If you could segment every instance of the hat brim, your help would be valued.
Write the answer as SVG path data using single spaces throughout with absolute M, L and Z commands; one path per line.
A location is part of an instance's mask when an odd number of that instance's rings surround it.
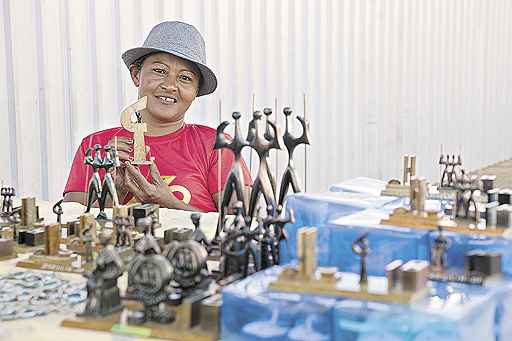
M 162 52 L 169 53 L 176 56 L 189 61 L 193 63 L 197 66 L 201 73 L 202 80 L 200 86 L 197 96 L 201 96 L 209 94 L 214 92 L 217 86 L 217 79 L 213 71 L 205 65 L 198 61 L 194 60 L 187 56 L 181 53 L 174 51 L 155 48 L 143 47 L 136 47 L 128 50 L 122 54 L 122 58 L 128 69 L 136 61 L 142 57 L 151 53 L 158 52 Z

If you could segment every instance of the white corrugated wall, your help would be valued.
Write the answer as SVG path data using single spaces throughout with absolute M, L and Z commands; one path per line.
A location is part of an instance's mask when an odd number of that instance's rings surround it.
M 303 148 L 297 151 L 297 164 L 303 180 L 307 166 L 307 191 L 323 191 L 331 183 L 359 175 L 382 178 L 399 177 L 401 170 L 400 156 L 404 153 L 417 153 L 419 173 L 437 180 L 439 169 L 436 165 L 441 146 L 448 152 L 462 152 L 466 168 L 473 169 L 511 156 L 512 66 L 512 0 L 311 0 L 289 1 L 109 0 L 0 0 L 0 179 L 18 188 L 19 193 L 54 200 L 60 197 L 76 147 L 87 133 L 117 124 L 120 110 L 135 99 L 136 92 L 120 59 L 122 51 L 140 44 L 152 26 L 163 20 L 182 20 L 195 25 L 205 36 L 209 63 L 219 77 L 219 89 L 212 95 L 196 100 L 188 114 L 188 121 L 217 125 L 220 100 L 224 120 L 235 110 L 242 111 L 247 122 L 255 94 L 255 108 L 292 106 L 298 114 L 303 114 L 303 94 L 307 94 L 307 114 L 311 121 L 313 144 L 308 150 L 306 163 Z M 286 159 L 285 154 L 278 154 L 279 174 Z M 255 153 L 251 164 L 254 170 L 257 164 Z

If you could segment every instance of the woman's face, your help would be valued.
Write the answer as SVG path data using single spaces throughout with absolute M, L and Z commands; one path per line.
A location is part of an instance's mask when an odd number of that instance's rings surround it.
M 131 76 L 134 83 L 138 88 L 138 93 L 139 99 L 147 95 L 147 110 L 142 112 L 151 116 L 151 120 L 164 123 L 175 122 L 183 119 L 187 110 L 197 95 L 200 79 L 199 72 L 193 63 L 168 53 L 161 52 L 153 54 L 147 57 L 142 64 L 140 71 L 134 66 L 130 67 Z

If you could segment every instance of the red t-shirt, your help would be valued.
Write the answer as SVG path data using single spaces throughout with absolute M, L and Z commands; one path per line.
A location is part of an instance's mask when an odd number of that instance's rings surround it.
M 216 136 L 216 130 L 202 125 L 185 124 L 183 128 L 171 134 L 160 136 L 145 136 L 145 142 L 150 148 L 149 157 L 153 157 L 163 180 L 168 183 L 170 192 L 185 203 L 207 212 L 217 211 L 216 205 L 212 195 L 224 189 L 225 183 L 234 159 L 234 154 L 229 150 L 223 148 L 220 168 L 218 164 L 219 151 L 213 149 Z M 92 167 L 84 165 L 85 153 L 88 147 L 94 147 L 95 144 L 106 145 L 114 136 L 133 137 L 132 133 L 121 127 L 117 127 L 94 133 L 83 139 L 75 155 L 64 193 L 71 192 L 82 192 L 87 193 L 90 179 L 92 174 Z M 242 159 L 242 165 L 245 186 L 251 184 L 250 172 Z M 150 175 L 148 166 L 139 166 L 142 173 L 149 181 Z M 131 195 L 126 198 L 119 198 L 122 203 L 126 203 L 131 199 Z M 100 169 L 100 177 L 104 176 L 104 170 Z M 220 169 L 220 185 L 219 182 L 219 167 Z

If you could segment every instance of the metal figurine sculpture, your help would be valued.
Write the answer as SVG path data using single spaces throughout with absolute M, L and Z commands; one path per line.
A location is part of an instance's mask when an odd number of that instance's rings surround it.
M 280 254 L 279 250 L 280 242 L 287 239 L 286 233 L 284 229 L 284 225 L 288 223 L 295 223 L 293 210 L 288 210 L 288 217 L 286 217 L 281 214 L 282 210 L 282 206 L 278 206 L 276 211 L 271 205 L 267 205 L 267 215 L 263 221 L 263 227 L 265 230 L 270 229 L 271 225 L 273 228 L 274 244 L 273 248 L 274 252 L 273 257 L 275 265 L 280 264 Z
M 112 245 L 109 244 L 111 237 L 101 233 L 99 238 L 103 247 L 95 261 L 95 266 L 93 270 L 84 274 L 87 279 L 87 300 L 84 312 L 79 315 L 86 316 L 103 316 L 111 314 L 122 309 L 120 294 L 117 282 L 118 278 L 122 276 L 124 270 L 124 266 L 121 258 L 117 253 Z
M 369 252 L 369 245 L 367 237 L 369 233 L 365 233 L 357 238 L 352 244 L 352 249 L 354 253 L 360 257 L 360 278 L 359 283 L 362 288 L 366 288 L 368 282 L 368 278 L 366 264 L 366 257 Z
M 102 186 L 102 190 L 100 200 L 101 206 L 105 207 L 106 205 L 107 195 L 110 195 L 112 202 L 112 206 L 119 206 L 119 201 L 114 181 L 111 173 L 115 168 L 120 166 L 120 164 L 116 149 L 108 145 L 104 147 L 105 154 L 102 166 L 101 168 L 105 169 L 105 175 Z
M 144 305 L 144 310 L 140 311 L 131 311 L 128 315 L 128 322 L 134 324 L 140 324 L 150 321 L 161 323 L 168 323 L 174 320 L 174 313 L 164 309 L 160 304 L 166 301 L 171 301 L 176 300 L 176 293 L 170 285 L 170 282 L 173 276 L 173 268 L 168 259 L 161 255 L 159 245 L 151 234 L 147 232 L 136 245 L 135 249 L 136 253 L 129 265 L 128 272 L 128 286 L 126 294 L 129 299 L 135 299 L 141 301 Z
M 298 145 L 305 144 L 309 145 L 311 140 L 309 126 L 309 122 L 300 116 L 296 116 L 302 127 L 302 135 L 299 137 L 294 137 L 290 132 L 289 118 L 292 114 L 292 110 L 286 106 L 283 110 L 286 120 L 286 128 L 283 137 L 284 144 L 288 152 L 288 165 L 282 177 L 279 195 L 278 204 L 283 205 L 284 200 L 290 186 L 291 184 L 294 193 L 301 192 L 301 188 L 299 184 L 297 173 L 293 164 L 293 154 L 295 149 Z
M 479 221 L 479 217 L 477 205 L 475 200 L 474 193 L 480 189 L 478 182 L 479 181 L 477 176 L 468 176 L 463 173 L 457 180 L 454 186 L 456 190 L 456 199 L 454 208 L 456 218 L 461 216 L 460 212 L 462 209 L 465 218 L 470 218 L 469 210 L 472 205 L 475 213 L 475 219 L 477 223 Z M 469 191 L 469 197 L 467 194 Z
M 3 198 L 2 205 L 2 213 L 3 215 L 7 215 L 12 212 L 13 207 L 12 198 L 15 194 L 15 189 L 12 187 L 2 187 L 0 190 L 0 194 Z
M 205 234 L 202 230 L 200 226 L 200 222 L 201 214 L 199 213 L 192 213 L 191 215 L 191 219 L 194 226 L 194 230 L 192 234 L 191 239 L 195 241 L 206 248 L 207 251 L 211 247 L 211 243 L 207 238 Z
M 439 165 L 444 165 L 444 169 L 442 174 L 440 183 L 440 187 L 451 187 L 455 184 L 456 180 L 456 167 L 462 165 L 462 160 L 460 155 L 458 155 L 457 160 L 455 162 L 455 155 L 453 155 L 450 161 L 450 155 L 446 153 L 446 160 L 443 154 L 440 155 Z
M 89 183 L 88 192 L 87 207 L 85 213 L 89 213 L 92 207 L 93 203 L 97 200 L 100 208 L 100 212 L 97 218 L 106 218 L 106 215 L 104 211 L 104 207 L 101 200 L 102 186 L 100 177 L 99 173 L 99 169 L 103 167 L 103 160 L 101 157 L 101 145 L 97 144 L 94 147 L 95 153 L 94 157 L 91 156 L 93 149 L 89 147 L 86 151 L 85 159 L 84 160 L 84 164 L 92 167 L 93 173 L 91 179 Z
M 444 236 L 442 227 L 438 225 L 438 235 L 435 239 L 431 251 L 431 269 L 436 272 L 443 272 L 447 265 L 447 256 L 446 252 L 449 247 L 449 243 L 448 239 Z
M 63 199 L 62 199 L 55 203 L 52 209 L 53 213 L 57 215 L 57 223 L 61 224 L 61 217 L 63 213 L 62 205 L 63 201 Z
M 153 236 L 154 238 L 155 234 L 155 230 L 159 229 L 163 225 L 161 225 L 157 216 L 154 213 L 150 215 L 151 219 L 151 226 L 150 231 L 148 231 L 144 230 L 144 234 L 148 232 L 150 232 Z
M 227 121 L 222 122 L 217 129 L 216 139 L 214 149 L 226 148 L 233 151 L 235 158 L 231 169 L 226 181 L 221 203 L 219 209 L 219 224 L 218 224 L 215 236 L 215 240 L 219 240 L 219 235 L 223 227 L 226 210 L 229 205 L 232 195 L 235 194 L 236 200 L 242 202 L 244 211 L 245 213 L 245 201 L 243 192 L 244 186 L 244 178 L 241 165 L 241 152 L 244 147 L 248 146 L 248 142 L 243 139 L 240 129 L 239 120 L 241 116 L 239 112 L 234 112 L 232 115 L 235 127 L 234 132 L 234 137 L 231 141 L 225 136 L 224 132 L 226 128 L 230 123 Z
M 183 241 L 174 241 L 170 243 L 168 249 L 164 252 L 164 256 L 168 259 L 172 266 L 174 271 L 173 276 L 173 282 L 176 283 L 175 288 L 184 290 L 205 289 L 210 282 L 207 266 L 207 262 L 208 254 L 205 248 L 199 243 L 194 240 L 187 240 Z
M 273 141 L 275 136 L 273 131 L 271 127 L 271 123 L 270 117 L 272 114 L 272 109 L 268 108 L 264 108 L 263 113 L 265 115 L 266 119 L 265 130 L 264 137 L 269 141 Z M 270 180 L 272 188 L 272 190 L 275 196 L 277 195 L 276 188 L 276 180 L 274 176 L 270 171 L 270 160 L 268 160 L 269 154 L 268 152 L 267 155 L 267 163 L 268 167 L 267 169 L 269 170 L 267 175 Z M 282 148 L 278 148 L 276 149 L 280 149 Z M 284 140 L 283 143 L 284 145 Z
M 248 217 L 253 217 L 260 194 L 264 196 L 266 204 L 276 207 L 275 196 L 273 189 L 271 178 L 269 177 L 270 169 L 268 163 L 268 157 L 270 149 L 281 149 L 284 143 L 279 130 L 273 122 L 267 121 L 269 128 L 272 133 L 266 136 L 260 132 L 260 130 L 258 122 L 261 120 L 262 116 L 259 111 L 255 111 L 251 122 L 254 129 L 250 129 L 247 140 L 249 144 L 258 154 L 260 161 L 257 176 L 253 184 L 251 193 L 248 213 Z
M 220 262 L 220 271 L 224 277 L 237 273 L 242 273 L 246 277 L 249 273 L 250 261 L 252 257 L 254 265 L 254 270 L 257 271 L 260 269 L 257 256 L 257 252 L 252 244 L 253 240 L 259 241 L 258 238 L 260 231 L 259 229 L 251 230 L 244 217 L 242 211 L 243 210 L 241 201 L 235 204 L 235 210 L 236 214 L 239 219 L 236 218 L 231 227 L 226 229 L 226 233 L 221 242 L 221 250 L 222 254 Z
M 134 220 L 133 216 L 116 216 L 113 221 L 115 228 L 115 235 L 116 239 L 115 244 L 116 247 L 122 247 L 126 246 L 131 247 L 133 246 L 133 242 L 132 233 L 134 224 Z

